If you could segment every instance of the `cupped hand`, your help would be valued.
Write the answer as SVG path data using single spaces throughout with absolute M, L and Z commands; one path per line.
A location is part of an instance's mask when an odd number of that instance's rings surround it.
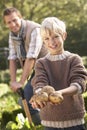
M 38 101 L 37 102 L 33 101 L 32 103 L 30 100 L 29 104 L 30 103 L 34 109 L 35 108 L 41 109 L 47 105 L 47 103 L 46 102 L 42 102 Z

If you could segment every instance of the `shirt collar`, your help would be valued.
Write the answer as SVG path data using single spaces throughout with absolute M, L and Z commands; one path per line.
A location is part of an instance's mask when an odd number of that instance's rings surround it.
M 71 52 L 65 51 L 61 54 L 57 55 L 51 55 L 49 52 L 46 56 L 46 58 L 51 61 L 53 61 L 64 60 L 68 55 L 69 57 L 70 53 Z

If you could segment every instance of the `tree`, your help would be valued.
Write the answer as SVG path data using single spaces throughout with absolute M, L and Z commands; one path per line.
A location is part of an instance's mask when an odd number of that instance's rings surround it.
M 18 1 L 10 0 L 4 0 L 0 2 L 0 24 L 1 22 L 0 31 L 0 46 L 7 46 L 8 31 L 4 25 L 3 22 L 2 17 L 2 13 L 5 8 L 9 6 L 13 6 L 19 9 L 21 12 L 24 18 L 27 19 L 33 20 L 39 23 L 46 17 L 51 16 L 55 16 L 64 21 L 66 21 L 65 22 L 67 26 L 68 35 L 67 40 L 65 44 L 67 49 L 71 49 L 69 50 L 76 52 L 81 53 L 81 51 L 76 51 L 82 49 L 83 50 L 83 48 L 86 50 L 87 50 L 87 45 L 85 44 L 87 41 L 86 35 L 87 33 L 87 0 L 71 0 L 73 1 L 67 0 L 60 0 L 62 1 L 54 0 L 34 0 L 16 0 Z M 85 51 L 83 52 L 82 50 L 82 54 L 80 55 L 87 55 L 87 52 Z M 77 44 L 79 45 L 79 49 L 77 48 Z

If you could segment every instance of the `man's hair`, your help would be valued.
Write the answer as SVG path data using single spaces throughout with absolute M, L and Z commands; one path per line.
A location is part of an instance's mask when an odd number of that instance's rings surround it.
M 21 19 L 22 17 L 22 16 L 20 12 L 20 11 L 13 7 L 9 7 L 11 8 L 6 8 L 3 12 L 3 20 L 4 18 L 4 17 L 11 14 L 15 12 Z

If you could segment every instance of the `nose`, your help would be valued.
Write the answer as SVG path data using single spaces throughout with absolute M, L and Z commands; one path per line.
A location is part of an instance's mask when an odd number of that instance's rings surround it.
M 13 27 L 17 24 L 15 22 L 11 22 L 10 26 Z
M 51 38 L 50 41 L 51 44 L 53 45 L 55 41 L 54 42 L 54 38 Z

